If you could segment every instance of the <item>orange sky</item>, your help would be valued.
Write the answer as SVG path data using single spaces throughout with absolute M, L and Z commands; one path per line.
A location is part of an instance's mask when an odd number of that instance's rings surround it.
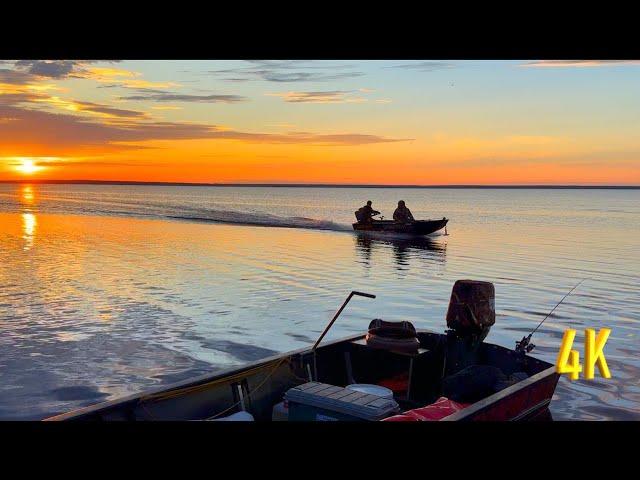
M 0 180 L 67 179 L 190 182 L 419 184 L 640 184 L 640 145 L 637 83 L 640 73 L 637 62 L 449 62 L 436 61 L 272 62 L 61 62 L 15 61 L 0 63 Z

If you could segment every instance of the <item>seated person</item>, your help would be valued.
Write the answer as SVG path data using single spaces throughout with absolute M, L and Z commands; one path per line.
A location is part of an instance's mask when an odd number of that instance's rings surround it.
M 393 218 L 395 222 L 402 223 L 409 223 L 414 221 L 414 218 L 410 210 L 406 206 L 404 200 L 399 200 L 397 209 L 394 211 Z
M 355 212 L 356 219 L 360 223 L 370 223 L 372 219 L 371 217 L 380 213 L 372 208 L 372 201 L 368 200 L 366 205 L 362 207 Z

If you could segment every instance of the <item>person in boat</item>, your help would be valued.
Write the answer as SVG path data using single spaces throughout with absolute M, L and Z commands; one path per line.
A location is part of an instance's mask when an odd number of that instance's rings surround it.
M 371 200 L 369 200 L 366 205 L 362 207 L 355 212 L 356 220 L 357 218 L 358 223 L 371 223 L 372 219 L 372 216 L 380 214 L 380 212 L 373 209 Z
M 394 211 L 393 218 L 395 222 L 402 223 L 409 223 L 415 221 L 415 220 L 410 210 L 406 206 L 404 200 L 399 200 L 397 209 Z

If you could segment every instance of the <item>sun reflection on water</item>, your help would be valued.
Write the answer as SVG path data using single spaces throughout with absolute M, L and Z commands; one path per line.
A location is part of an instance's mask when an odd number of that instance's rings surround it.
M 35 200 L 35 197 L 33 187 L 30 185 L 25 185 L 21 187 L 20 197 L 21 203 L 24 205 L 33 205 Z
M 35 192 L 33 186 L 28 184 L 26 185 L 22 185 L 19 192 L 19 200 L 23 207 L 22 220 L 22 237 L 24 241 L 23 251 L 29 251 L 33 246 L 37 224 L 37 220 L 36 215 L 32 212 L 35 201 Z
M 31 249 L 33 246 L 37 224 L 37 220 L 35 214 L 28 212 L 22 214 L 23 238 L 25 242 L 23 249 L 26 251 Z

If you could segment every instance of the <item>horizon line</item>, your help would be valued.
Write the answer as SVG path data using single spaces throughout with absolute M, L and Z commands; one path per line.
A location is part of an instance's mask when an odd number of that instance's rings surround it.
M 558 184 L 438 184 L 430 185 L 408 184 L 343 184 L 321 183 L 223 183 L 201 182 L 176 182 L 119 180 L 97 180 L 81 179 L 77 180 L 16 179 L 12 180 L 0 180 L 0 184 L 74 184 L 97 185 L 112 185 L 187 186 L 230 187 L 283 187 L 298 188 L 302 187 L 311 188 L 422 188 L 488 188 L 519 189 L 534 189 L 538 188 L 559 189 L 640 189 L 640 185 L 628 185 Z

